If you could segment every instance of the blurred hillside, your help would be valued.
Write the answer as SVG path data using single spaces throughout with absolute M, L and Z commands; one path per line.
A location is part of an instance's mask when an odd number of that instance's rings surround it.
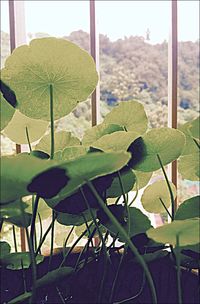
M 144 105 L 150 120 L 150 127 L 163 126 L 167 126 L 167 97 L 168 91 L 167 87 L 168 67 L 168 45 L 166 41 L 161 44 L 153 45 L 145 41 L 143 37 L 130 37 L 111 42 L 108 37 L 100 34 L 99 38 L 100 56 L 100 75 L 101 115 L 103 118 L 108 111 L 119 102 L 134 99 L 140 100 Z M 179 85 L 179 98 L 178 115 L 180 124 L 194 118 L 198 115 L 199 107 L 199 46 L 199 42 L 179 42 L 179 77 L 178 81 Z M 75 118 L 74 123 L 77 126 L 79 122 L 83 129 L 89 127 L 91 119 L 90 102 L 89 100 L 77 107 L 73 113 Z M 69 36 L 63 37 L 76 43 L 89 52 L 89 34 L 80 30 L 73 32 Z M 1 66 L 3 66 L 6 58 L 9 53 L 9 34 L 1 32 L 2 45 L 1 60 Z M 45 33 L 37 33 L 35 34 L 29 34 L 29 39 L 49 36 Z M 62 124 L 72 124 L 73 117 L 69 116 L 66 120 L 62 120 Z M 72 131 L 81 136 L 82 131 L 76 131 L 74 126 Z

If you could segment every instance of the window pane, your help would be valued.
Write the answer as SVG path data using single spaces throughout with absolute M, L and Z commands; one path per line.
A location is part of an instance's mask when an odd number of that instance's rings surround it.
M 179 41 L 178 48 L 178 64 L 179 62 L 178 71 L 178 125 L 183 124 L 196 118 L 199 114 L 199 29 L 199 5 L 198 1 L 178 1 L 178 37 Z M 179 192 L 178 196 L 180 204 L 185 199 L 198 194 L 199 190 L 199 186 L 198 182 L 194 182 L 187 180 L 183 180 L 179 173 L 179 184 L 178 186 Z M 186 20 L 190 20 L 190 22 L 186 22 Z

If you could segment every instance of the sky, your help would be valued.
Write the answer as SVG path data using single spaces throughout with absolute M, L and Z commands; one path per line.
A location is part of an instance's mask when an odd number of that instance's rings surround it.
M 161 43 L 169 38 L 170 20 L 170 8 L 171 4 L 169 0 L 145 1 L 138 1 L 134 0 L 130 1 L 116 0 L 109 1 L 103 0 L 96 0 L 96 9 L 98 32 L 107 35 L 113 41 L 122 38 L 132 36 L 142 36 L 146 37 L 146 32 L 149 27 L 150 33 L 150 43 Z M 44 32 L 54 36 L 62 37 L 68 35 L 73 31 L 81 29 L 89 33 L 89 0 L 75 1 L 64 0 L 62 1 L 37 1 L 25 0 L 25 15 L 26 33 Z M 179 0 L 178 5 L 179 12 L 178 19 L 179 31 L 178 33 L 179 41 L 196 41 L 199 37 L 199 0 Z M 1 0 L 1 30 L 8 32 L 9 28 L 8 15 L 8 4 L 6 0 Z

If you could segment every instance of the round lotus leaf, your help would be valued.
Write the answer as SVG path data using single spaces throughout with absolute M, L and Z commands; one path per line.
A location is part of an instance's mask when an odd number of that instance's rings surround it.
M 150 180 L 152 176 L 153 173 L 151 172 L 145 172 L 133 170 L 134 173 L 136 177 L 136 182 L 133 189 L 132 190 L 134 191 L 139 190 L 146 186 Z
M 198 218 L 191 218 L 193 219 L 180 220 L 176 220 L 169 224 L 166 224 L 157 228 L 156 229 L 152 228 L 147 231 L 147 236 L 157 242 L 166 243 L 168 243 L 174 246 L 176 246 L 177 238 L 178 235 L 179 237 L 179 244 L 180 246 L 184 246 L 191 245 L 199 243 L 199 231 L 200 219 Z
M 184 133 L 186 138 L 186 142 L 184 148 L 182 152 L 182 156 L 185 155 L 187 155 L 198 152 L 199 150 L 199 149 L 196 144 L 194 139 L 197 139 L 195 140 L 199 141 L 199 132 L 200 128 L 199 123 L 199 118 L 196 119 L 190 122 L 188 122 L 184 124 L 179 127 L 179 130 Z
M 117 131 L 122 131 L 124 130 L 123 127 L 116 124 L 110 124 L 102 123 L 102 124 L 95 126 L 92 127 L 85 131 L 85 133 L 82 142 L 85 145 L 90 145 L 95 142 L 104 135 L 113 133 Z
M 86 154 L 88 150 L 86 147 L 79 145 L 81 146 L 76 146 L 68 147 L 61 151 L 57 151 L 54 155 L 54 160 L 62 161 L 66 160 L 66 161 L 70 160 L 75 159 Z
M 125 151 L 127 150 L 129 146 L 135 139 L 139 137 L 139 134 L 135 132 L 129 131 L 130 132 L 120 131 L 116 131 L 118 132 L 113 132 L 115 133 L 105 135 L 92 144 L 92 147 L 99 149 L 105 152 Z
M 19 199 L 15 201 L 10 203 L 4 204 L 0 204 L 0 219 L 2 219 L 6 220 L 10 218 L 18 217 L 23 216 L 23 211 L 24 213 L 26 208 L 27 210 L 25 211 L 29 211 L 28 208 L 28 204 L 20 199 Z
M 2 71 L 2 79 L 15 93 L 18 102 L 17 106 L 21 112 L 30 117 L 38 119 L 50 120 L 50 85 L 52 85 L 54 110 L 54 120 L 63 117 L 71 112 L 80 101 L 84 101 L 93 91 L 97 85 L 98 77 L 93 59 L 88 53 L 73 43 L 63 39 L 50 37 L 50 38 L 35 39 L 30 42 L 30 45 L 24 45 L 16 48 L 10 56 L 6 59 L 5 67 Z
M 33 142 L 39 139 L 43 136 L 47 129 L 49 123 L 45 121 L 36 119 L 29 118 L 18 111 L 15 111 L 15 112 L 12 119 L 5 129 L 4 130 L 5 135 L 10 139 L 16 143 L 19 144 L 28 144 L 28 142 L 26 132 L 26 128 L 27 128 L 30 141 L 31 142 Z
M 3 95 L 0 91 L 0 128 L 1 126 L 0 130 L 3 130 L 8 124 L 12 118 L 14 114 L 15 110 L 6 100 L 3 96 Z
M 178 170 L 180 174 L 181 174 L 183 179 L 185 179 L 193 181 L 199 181 L 199 165 L 200 155 L 198 151 L 197 153 L 195 153 L 187 155 L 180 157 L 179 161 L 178 162 Z
M 108 114 L 106 116 L 104 120 L 104 123 L 111 124 L 117 124 L 121 126 L 125 127 L 125 129 L 129 131 L 133 131 L 138 133 L 141 134 L 145 133 L 147 129 L 148 123 L 147 117 L 142 104 L 137 101 L 132 100 L 134 101 L 128 101 L 122 102 L 117 106 Z
M 130 170 L 123 172 L 125 173 L 119 174 L 121 175 L 121 179 L 123 186 L 124 193 L 127 193 L 132 190 L 135 183 L 136 179 L 135 175 L 132 170 L 128 169 Z M 119 196 L 123 195 L 123 190 L 122 192 L 120 181 L 118 176 L 116 176 L 113 180 L 111 185 L 106 191 L 106 197 L 111 198 L 119 197 Z
M 184 201 L 179 207 L 175 215 L 175 219 L 178 220 L 184 220 L 189 218 L 200 217 L 200 195 L 193 197 Z
M 27 188 L 28 185 L 36 174 L 40 173 L 48 168 L 56 164 L 54 161 L 44 160 L 37 158 L 26 153 L 22 153 L 12 156 L 3 156 L 1 159 L 1 181 L 0 185 L 1 189 L 1 203 L 8 203 L 16 200 L 22 197 L 30 194 Z
M 84 222 L 87 221 L 87 222 L 92 220 L 91 214 L 89 210 L 86 210 L 79 215 L 66 213 L 58 212 L 57 215 L 57 221 L 62 225 L 69 226 L 73 225 L 74 226 L 79 226 L 86 223 Z M 92 208 L 91 210 L 95 216 L 96 218 L 96 210 Z
M 80 142 L 78 138 L 74 137 L 73 137 L 71 132 L 61 131 L 54 133 L 54 151 L 64 150 L 63 149 L 69 146 L 73 146 L 80 145 Z M 45 135 L 36 146 L 35 149 L 46 152 L 46 153 L 50 154 L 51 150 L 51 134 L 47 134 L 49 135 Z
M 46 203 L 42 198 L 39 198 L 38 209 L 38 213 L 39 213 L 42 220 L 44 220 L 48 218 L 52 215 L 52 209 L 50 208 L 49 207 Z M 32 213 L 33 211 L 32 205 L 35 199 L 34 197 L 32 200 L 32 197 L 26 201 L 26 203 L 28 206 L 26 210 L 28 212 Z M 37 215 L 36 220 L 37 223 L 39 221 L 39 217 Z
M 92 180 L 98 177 L 113 173 L 119 170 L 126 165 L 130 157 L 129 153 L 125 152 L 118 153 L 90 153 L 82 156 L 78 158 L 67 162 L 60 165 L 59 168 L 62 168 L 66 170 L 66 175 L 69 179 L 67 185 L 60 192 L 56 197 L 47 201 L 48 205 L 53 208 L 61 201 L 66 198 L 70 195 L 77 189 L 81 186 L 85 184 L 88 180 Z M 41 175 L 38 175 L 38 179 L 40 179 Z M 48 169 L 45 173 L 47 175 L 48 173 Z M 43 175 L 44 180 L 47 178 Z
M 170 193 L 167 184 L 165 180 L 159 180 L 161 181 L 157 181 L 150 185 L 146 188 L 145 189 L 141 198 L 141 201 L 144 208 L 147 212 L 154 213 L 159 213 L 166 212 L 166 211 L 161 202 L 162 201 L 165 205 L 167 209 L 168 207 L 169 209 L 171 200 L 170 199 Z M 173 194 L 174 199 L 176 196 L 176 188 L 173 183 L 169 182 L 173 193 Z
M 6 266 L 7 269 L 17 270 L 18 269 L 22 269 L 22 263 L 24 269 L 29 268 L 31 264 L 30 256 L 29 252 L 18 252 L 16 253 L 11 253 L 5 256 L 1 259 L 1 264 L 5 266 Z M 40 255 L 37 255 L 36 260 L 36 264 L 37 264 L 41 263 L 44 259 L 44 257 Z
M 4 241 L 0 241 L 0 259 L 1 259 L 5 256 L 9 254 L 11 250 L 11 247 L 9 243 L 8 245 L 8 243 Z
M 130 219 L 130 237 L 132 237 L 135 235 L 146 232 L 151 226 L 151 223 L 147 216 L 142 213 L 138 208 L 133 207 L 129 207 Z M 128 233 L 127 215 L 126 211 L 124 207 L 120 205 L 109 205 L 108 207 L 126 231 Z M 107 229 L 112 233 L 110 234 L 118 235 L 120 241 L 122 242 L 126 242 L 123 235 L 121 235 L 117 229 L 112 223 L 104 212 L 100 211 L 101 212 L 101 216 L 100 220 L 102 221 L 102 217 L 104 220 L 104 224 Z
M 161 159 L 163 165 L 166 165 L 177 159 L 181 155 L 185 142 L 185 137 L 183 133 L 175 129 L 169 128 L 156 128 L 149 131 L 149 132 L 138 138 L 129 146 L 128 150 L 132 155 L 131 161 L 129 163 L 130 167 L 136 170 L 147 172 L 151 172 L 160 169 L 160 164 L 157 155 L 159 155 Z

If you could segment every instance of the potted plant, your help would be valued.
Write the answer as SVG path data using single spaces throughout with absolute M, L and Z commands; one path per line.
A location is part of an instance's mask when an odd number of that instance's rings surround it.
M 28 144 L 30 151 L 13 156 L 4 156 L 1 160 L 1 227 L 7 222 L 25 229 L 28 246 L 28 252 L 10 252 L 10 246 L 6 241 L 1 242 L 1 261 L 2 303 L 155 303 L 192 302 L 197 301 L 197 277 L 189 271 L 197 266 L 199 213 L 199 198 L 195 197 L 186 201 L 175 211 L 176 188 L 168 179 L 164 166 L 179 158 L 180 173 L 186 178 L 194 180 L 199 176 L 198 165 L 199 142 L 198 137 L 198 120 L 186 124 L 179 130 L 167 128 L 148 129 L 148 121 L 143 106 L 137 101 L 122 102 L 109 113 L 101 124 L 86 131 L 82 141 L 74 137 L 67 131 L 55 132 L 55 121 L 71 112 L 78 103 L 86 99 L 95 88 L 98 79 L 93 60 L 87 53 L 69 41 L 54 38 L 34 39 L 29 45 L 17 48 L 7 60 L 5 67 L 2 71 L 1 88 L 2 129 L 5 134 L 18 144 Z M 162 169 L 164 178 L 150 185 L 145 189 L 141 199 L 143 206 L 148 212 L 168 214 L 173 221 L 158 228 L 153 228 L 149 219 L 143 212 L 134 206 L 139 190 L 147 185 L 153 172 Z M 63 236 L 63 249 L 56 254 L 53 249 L 55 221 L 71 229 L 68 234 Z M 47 230 L 43 231 L 40 216 L 40 207 L 51 211 L 51 221 Z M 50 252 L 48 258 L 42 255 L 41 249 L 48 234 L 51 234 Z M 67 245 L 73 230 L 82 225 L 85 227 L 71 246 Z M 38 242 L 36 235 L 36 225 L 37 215 L 40 221 L 40 237 Z M 85 245 L 81 249 L 76 245 L 86 235 Z M 135 190 L 135 197 L 131 198 L 129 192 Z M 50 134 L 45 134 L 50 121 Z M 94 244 L 94 238 L 98 234 L 98 244 Z M 36 139 L 40 142 L 32 146 Z M 33 205 L 30 209 L 30 199 Z M 168 277 L 169 284 L 165 284 Z

